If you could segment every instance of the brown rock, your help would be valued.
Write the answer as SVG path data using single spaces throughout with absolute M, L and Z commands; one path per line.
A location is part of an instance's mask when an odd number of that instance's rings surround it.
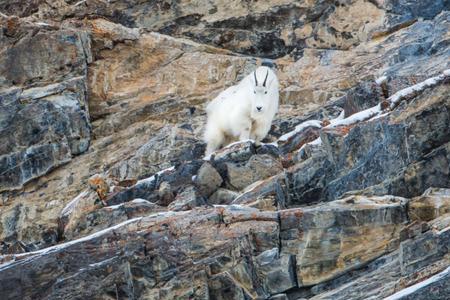
M 412 220 L 424 221 L 426 222 L 437 218 L 445 214 L 450 213 L 450 190 L 447 189 L 429 188 L 422 196 L 411 199 L 409 206 L 409 215 Z
M 393 250 L 394 245 L 398 244 L 399 232 L 407 221 L 406 204 L 405 199 L 392 197 L 379 197 L 367 198 L 359 196 L 355 196 L 305 209 L 291 209 L 280 212 L 282 252 L 297 255 L 297 277 L 299 286 L 310 286 L 336 277 L 344 273 L 348 270 L 362 265 L 378 257 L 383 254 Z

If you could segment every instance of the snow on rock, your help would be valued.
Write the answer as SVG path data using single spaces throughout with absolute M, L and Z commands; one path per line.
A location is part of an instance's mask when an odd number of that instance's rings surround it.
M 322 121 L 316 120 L 308 120 L 310 121 L 306 121 L 296 126 L 294 130 L 287 133 L 280 137 L 280 138 L 277 140 L 282 142 L 286 141 L 293 136 L 302 131 L 308 127 L 313 127 L 320 128 L 322 127 L 321 122 Z
M 314 146 L 320 146 L 322 143 L 322 141 L 320 137 L 319 137 L 311 142 L 305 144 L 300 147 L 301 148 L 297 150 L 297 152 L 301 152 L 307 145 Z
M 391 109 L 395 107 L 400 101 L 406 97 L 430 87 L 434 86 L 441 82 L 445 79 L 449 77 L 450 77 L 450 69 L 446 69 L 448 70 L 443 71 L 443 73 L 437 76 L 428 79 L 415 85 L 409 87 L 401 90 L 395 93 L 395 94 L 388 98 L 388 100 L 391 104 Z
M 156 178 L 153 174 L 153 176 L 139 180 L 140 181 L 137 181 L 135 185 L 143 184 L 146 183 L 150 183 L 156 180 Z
M 346 126 L 361 122 L 372 118 L 377 115 L 382 111 L 381 109 L 381 105 L 379 104 L 375 106 L 360 112 L 354 114 L 344 119 L 338 120 L 335 122 L 327 126 L 327 128 L 332 128 L 338 126 Z
M 386 82 L 387 80 L 387 76 L 384 76 L 384 75 L 380 77 L 375 80 L 376 84 L 380 85 Z
M 105 234 L 130 224 L 139 222 L 143 217 L 138 217 L 123 222 L 116 225 L 94 233 L 85 237 L 84 237 L 64 243 L 53 246 L 36 251 L 23 253 L 14 255 L 15 258 L 23 258 L 21 261 L 31 260 L 39 256 L 45 255 L 63 249 L 67 248 L 70 246 L 84 242 L 101 236 Z M 6 270 L 12 262 L 7 262 L 7 263 L 0 265 L 0 271 Z
M 147 204 L 151 204 L 151 202 L 147 200 L 138 198 L 136 199 L 135 199 L 129 202 L 134 203 L 139 203 L 143 204 L 143 203 Z
M 137 181 L 135 185 L 143 184 L 144 183 L 151 183 L 156 180 L 156 177 L 161 175 L 167 172 L 169 172 L 175 170 L 175 168 L 173 165 L 172 167 L 162 170 L 158 172 L 154 175 L 147 178 L 142 179 L 138 181 Z

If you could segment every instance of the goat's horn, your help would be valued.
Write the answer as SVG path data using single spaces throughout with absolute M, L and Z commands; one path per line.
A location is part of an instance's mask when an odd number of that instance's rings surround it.
M 254 73 L 255 83 L 255 85 L 258 86 L 258 83 L 256 75 L 256 70 Z
M 267 71 L 264 82 L 263 81 L 263 86 L 266 87 L 266 83 L 268 76 L 268 69 Z

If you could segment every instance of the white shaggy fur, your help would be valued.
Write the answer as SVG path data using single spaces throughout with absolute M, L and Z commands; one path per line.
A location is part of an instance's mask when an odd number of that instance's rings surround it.
M 241 82 L 234 86 L 228 88 L 222 92 L 213 100 L 208 105 L 206 109 L 208 117 L 204 138 L 207 144 L 206 155 L 209 155 L 220 147 L 234 141 L 241 141 L 251 139 L 255 141 L 256 145 L 259 145 L 261 140 L 265 137 L 270 129 L 272 121 L 278 109 L 279 95 L 279 84 L 276 74 L 269 68 L 265 66 L 261 66 L 244 78 Z

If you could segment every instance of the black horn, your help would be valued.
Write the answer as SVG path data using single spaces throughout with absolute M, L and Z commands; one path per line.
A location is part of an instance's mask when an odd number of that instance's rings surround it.
M 265 86 L 266 88 L 266 83 L 268 76 L 268 69 L 263 83 L 264 88 Z
M 255 85 L 258 86 L 258 83 L 256 75 L 256 70 L 254 73 L 255 83 Z

